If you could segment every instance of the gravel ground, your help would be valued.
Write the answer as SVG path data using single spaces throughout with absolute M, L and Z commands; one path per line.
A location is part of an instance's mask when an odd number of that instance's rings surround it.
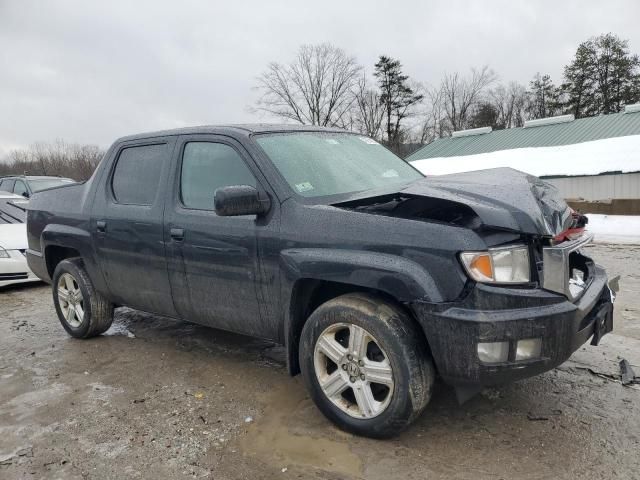
M 617 374 L 619 357 L 627 358 L 640 374 L 640 247 L 590 246 L 593 256 L 609 269 L 610 276 L 621 275 L 614 334 L 607 335 L 599 347 L 584 346 L 563 366 L 537 377 L 483 392 L 462 406 L 457 406 L 452 389 L 440 384 L 428 409 L 412 428 L 394 440 L 378 441 L 355 437 L 333 428 L 313 406 L 299 379 L 287 376 L 282 348 L 261 341 L 120 308 L 109 334 L 86 342 L 69 338 L 56 320 L 47 285 L 0 290 L 0 479 L 29 478 L 204 478 L 227 479 L 289 478 L 308 479 L 467 478 L 472 479 L 539 478 L 640 478 L 640 392 L 606 376 Z

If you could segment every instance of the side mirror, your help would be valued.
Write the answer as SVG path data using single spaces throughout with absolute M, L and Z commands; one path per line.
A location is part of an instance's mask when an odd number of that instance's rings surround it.
M 29 199 L 27 198 L 31 198 L 30 197 L 29 193 L 25 191 L 26 192 L 24 192 L 21 194 L 23 197 Z
M 226 216 L 257 215 L 265 213 L 270 209 L 271 202 L 267 195 L 261 195 L 256 188 L 246 185 L 237 185 L 218 188 L 215 192 L 214 197 L 215 211 L 218 216 Z

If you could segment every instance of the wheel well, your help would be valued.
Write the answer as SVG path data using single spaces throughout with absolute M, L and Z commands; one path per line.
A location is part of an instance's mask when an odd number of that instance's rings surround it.
M 50 246 L 45 249 L 45 256 L 47 268 L 48 273 L 50 278 L 53 278 L 54 271 L 59 263 L 64 260 L 70 258 L 76 257 L 80 257 L 80 253 L 76 250 L 72 248 L 65 247 L 59 246 Z
M 321 305 L 331 299 L 348 293 L 361 292 L 372 294 L 403 309 L 409 317 L 415 320 L 413 313 L 402 303 L 390 295 L 382 291 L 365 287 L 337 282 L 323 281 L 312 279 L 299 279 L 294 286 L 290 308 L 290 318 L 287 347 L 289 374 L 294 375 L 300 374 L 300 369 L 298 356 L 301 333 L 305 323 L 311 314 Z

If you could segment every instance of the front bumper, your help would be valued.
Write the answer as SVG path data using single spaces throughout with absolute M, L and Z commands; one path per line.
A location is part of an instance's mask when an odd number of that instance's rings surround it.
M 21 283 L 35 282 L 40 281 L 38 277 L 35 276 L 29 268 L 27 262 L 25 255 L 20 250 L 6 250 L 10 258 L 0 258 L 0 287 Z
M 549 370 L 559 365 L 592 336 L 596 345 L 601 336 L 613 329 L 613 300 L 605 272 L 600 266 L 594 266 L 590 284 L 574 302 L 569 301 L 566 296 L 541 289 L 507 288 L 476 284 L 461 301 L 447 304 L 431 304 L 424 302 L 413 302 L 411 306 L 426 335 L 438 371 L 445 382 L 458 387 L 476 388 L 508 382 L 532 376 Z M 480 342 L 509 342 L 509 354 L 507 362 L 487 364 L 480 361 L 476 346 Z M 517 340 L 542 338 L 542 347 L 540 357 L 529 360 L 515 361 L 515 352 Z

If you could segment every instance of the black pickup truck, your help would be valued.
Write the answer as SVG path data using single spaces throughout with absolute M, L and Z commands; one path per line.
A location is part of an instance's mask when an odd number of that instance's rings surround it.
M 314 401 L 327 417 L 346 430 L 374 437 L 392 436 L 410 423 L 428 404 L 436 375 L 455 388 L 461 402 L 484 387 L 536 375 L 560 364 L 591 337 L 594 345 L 612 328 L 613 298 L 605 274 L 580 248 L 590 240 L 584 217 L 573 213 L 550 184 L 510 168 L 427 178 L 372 139 L 340 130 L 309 127 L 251 125 L 189 128 L 123 137 L 114 143 L 89 181 L 34 194 L 28 210 L 28 264 L 39 277 L 52 283 L 55 308 L 64 328 L 74 337 L 89 338 L 109 329 L 115 306 L 128 307 L 279 342 L 286 346 L 290 374 L 301 373 Z

